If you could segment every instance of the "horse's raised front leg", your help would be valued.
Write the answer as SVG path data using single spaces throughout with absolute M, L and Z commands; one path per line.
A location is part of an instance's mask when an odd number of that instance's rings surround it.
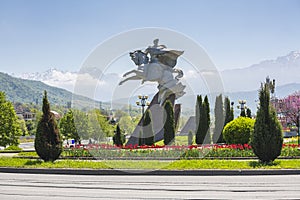
M 130 74 L 133 73 L 137 74 L 137 73 L 141 71 L 136 70 L 132 70 L 127 72 L 122 76 L 125 77 Z
M 119 85 L 121 85 L 125 82 L 129 80 L 139 80 L 142 78 L 138 76 L 131 76 L 133 77 L 129 77 L 121 81 L 120 81 Z

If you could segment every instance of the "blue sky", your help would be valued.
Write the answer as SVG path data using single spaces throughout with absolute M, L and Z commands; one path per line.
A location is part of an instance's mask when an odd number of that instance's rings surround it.
M 294 50 L 300 50 L 300 0 L 209 0 L 205 1 L 197 0 L 153 0 L 149 1 L 135 0 L 89 0 L 85 1 L 77 0 L 0 0 L 0 70 L 9 73 L 15 73 L 45 71 L 51 67 L 63 70 L 78 71 L 84 60 L 97 45 L 114 35 L 131 29 L 147 27 L 158 27 L 171 29 L 182 33 L 193 39 L 205 49 L 213 61 L 220 70 L 233 68 L 246 67 L 266 59 L 273 59 L 279 56 L 285 55 Z

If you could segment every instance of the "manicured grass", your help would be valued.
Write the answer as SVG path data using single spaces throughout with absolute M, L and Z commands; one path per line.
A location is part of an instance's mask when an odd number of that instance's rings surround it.
M 51 162 L 43 162 L 42 160 L 36 159 L 26 159 L 18 158 L 4 157 L 0 157 L 0 167 L 5 167 L 26 168 L 74 168 L 74 169 L 78 168 L 103 169 L 109 169 L 109 166 L 105 165 L 105 163 L 103 162 L 83 161 L 69 160 L 60 160 L 53 163 Z
M 188 136 L 175 136 L 175 140 L 174 144 L 179 146 L 184 145 L 188 145 Z M 154 143 L 157 145 L 164 145 L 164 143 L 162 139 L 161 141 Z M 192 144 L 196 144 L 195 142 Z M 194 138 L 195 140 L 195 137 Z
M 49 162 L 44 162 L 38 159 L 26 159 L 18 158 L 0 157 L 0 167 L 30 168 L 60 168 L 83 169 L 149 169 L 155 169 L 178 170 L 184 170 L 207 169 L 226 169 L 230 170 L 239 169 L 300 169 L 300 159 L 282 160 L 277 160 L 271 164 L 267 165 L 261 163 L 255 160 L 240 160 L 242 161 L 234 160 L 187 160 L 165 161 L 152 160 L 150 161 L 134 161 L 122 160 L 100 161 L 99 160 L 95 161 L 69 160 L 58 160 L 53 163 Z

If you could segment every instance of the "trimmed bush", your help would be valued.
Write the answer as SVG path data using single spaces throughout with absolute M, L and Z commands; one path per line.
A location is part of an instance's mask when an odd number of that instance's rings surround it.
M 226 143 L 231 144 L 245 144 L 249 143 L 250 138 L 252 133 L 253 133 L 255 120 L 245 117 L 239 117 L 234 120 L 228 123 L 224 128 L 222 133 Z

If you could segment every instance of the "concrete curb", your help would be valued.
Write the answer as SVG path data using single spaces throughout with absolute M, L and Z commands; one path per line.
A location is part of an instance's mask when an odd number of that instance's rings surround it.
M 268 169 L 264 170 L 157 170 L 153 171 L 149 170 L 122 169 L 102 169 L 98 170 L 90 169 L 56 169 L 40 168 L 36 169 L 28 168 L 18 168 L 0 167 L 0 173 L 13 173 L 36 174 L 53 174 L 76 175 L 127 175 L 142 176 L 147 175 L 154 176 L 152 175 L 165 176 L 227 176 L 231 175 L 232 176 L 238 176 L 245 175 L 249 176 L 264 175 L 300 175 L 300 169 L 278 169 L 272 170 Z

